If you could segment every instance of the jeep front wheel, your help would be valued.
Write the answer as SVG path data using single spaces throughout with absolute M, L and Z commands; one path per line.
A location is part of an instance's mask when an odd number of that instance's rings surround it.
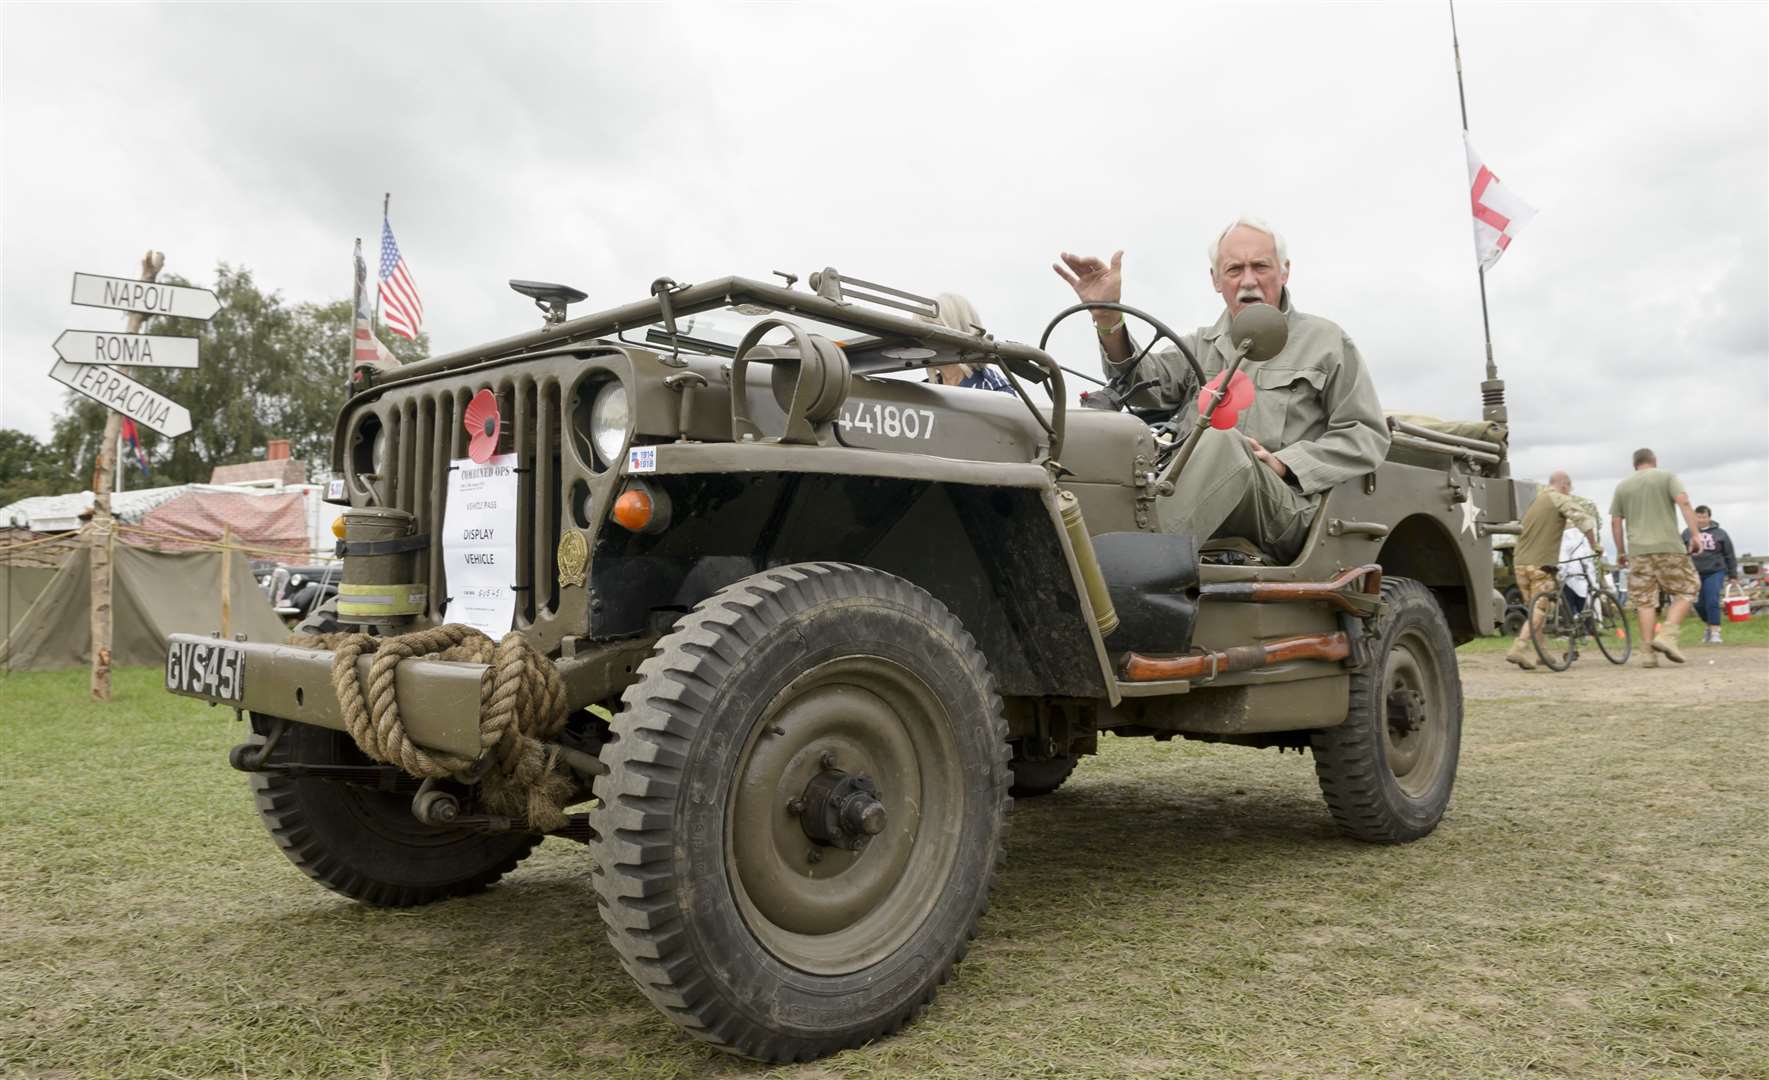
M 329 779 L 296 778 L 275 772 L 250 773 L 249 782 L 262 820 L 283 853 L 298 868 L 326 888 L 371 906 L 406 907 L 478 892 L 490 886 L 521 862 L 542 840 L 535 832 L 487 833 L 422 825 L 411 813 L 412 794 L 385 791 Z M 291 722 L 268 756 L 270 764 L 342 765 L 363 767 L 373 764 L 344 732 Z M 255 733 L 248 742 L 261 747 L 265 736 Z M 270 719 L 254 717 L 254 729 Z
M 1386 843 L 1406 842 L 1425 836 L 1436 827 L 1449 801 L 1458 764 L 1463 702 L 1454 643 L 1441 609 L 1428 588 L 1411 579 L 1389 578 L 1381 583 L 1385 610 L 1374 639 L 1368 667 L 1351 675 L 1348 715 L 1342 725 L 1314 732 L 1311 741 L 1319 785 L 1340 830 L 1359 840 Z
M 857 566 L 812 562 L 768 570 L 723 589 L 677 622 L 627 690 L 602 759 L 610 765 L 595 812 L 595 887 L 611 945 L 648 998 L 689 1033 L 722 1049 L 769 1061 L 809 1060 L 893 1032 L 924 1009 L 972 939 L 1002 859 L 1009 777 L 1002 707 L 986 663 L 959 621 L 927 593 L 900 578 Z

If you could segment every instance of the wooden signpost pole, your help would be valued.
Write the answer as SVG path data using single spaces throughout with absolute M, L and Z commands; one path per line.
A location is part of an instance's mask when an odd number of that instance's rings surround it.
M 113 409 L 108 411 L 104 432 L 100 442 L 93 489 L 95 498 L 93 516 L 88 531 L 89 556 L 91 571 L 91 669 L 90 690 L 93 701 L 111 700 L 112 592 L 113 570 L 111 556 L 113 525 L 111 510 L 112 469 L 121 465 L 113 459 L 120 436 L 121 414 Z M 164 253 L 149 251 L 143 257 L 140 276 L 142 281 L 155 281 L 164 264 Z M 127 317 L 127 333 L 138 334 L 148 315 L 133 311 Z
M 220 632 L 223 639 L 232 638 L 231 619 L 231 559 L 233 540 L 230 525 L 224 525 L 220 555 L 219 587 L 220 601 Z

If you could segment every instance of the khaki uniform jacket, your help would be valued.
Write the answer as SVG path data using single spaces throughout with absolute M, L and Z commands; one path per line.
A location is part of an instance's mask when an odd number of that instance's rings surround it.
M 1334 322 L 1294 310 L 1287 287 L 1280 297 L 1280 309 L 1290 325 L 1287 345 L 1279 355 L 1262 363 L 1245 362 L 1242 367 L 1257 387 L 1254 404 L 1242 413 L 1235 427 L 1270 451 L 1292 471 L 1303 495 L 1311 495 L 1373 471 L 1388 452 L 1390 433 L 1369 373 L 1350 337 Z M 1195 418 L 1198 385 L 1189 365 L 1175 349 L 1154 350 L 1142 362 L 1139 378 L 1160 380 L 1152 390 L 1157 404 L 1181 406 L 1182 414 Z M 1214 325 L 1185 336 L 1184 341 L 1209 378 L 1226 369 L 1234 358 L 1227 309 Z M 1106 360 L 1107 371 L 1115 375 L 1121 366 Z
M 1522 519 L 1519 538 L 1514 549 L 1514 565 L 1551 566 L 1559 564 L 1561 543 L 1565 528 L 1570 524 L 1582 532 L 1592 532 L 1597 526 L 1595 515 L 1590 512 L 1588 501 L 1571 496 L 1544 485 Z

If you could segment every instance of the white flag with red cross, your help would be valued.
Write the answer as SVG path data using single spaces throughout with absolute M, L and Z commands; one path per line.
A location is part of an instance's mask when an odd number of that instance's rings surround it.
M 1470 176 L 1474 239 L 1478 263 L 1483 271 L 1490 269 L 1499 259 L 1519 231 L 1536 214 L 1536 210 L 1503 185 L 1490 169 L 1485 166 L 1464 132 L 1468 172 Z

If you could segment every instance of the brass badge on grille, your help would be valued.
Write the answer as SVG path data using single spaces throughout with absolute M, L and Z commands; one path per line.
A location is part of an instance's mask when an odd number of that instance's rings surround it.
M 558 582 L 561 587 L 582 586 L 586 581 L 584 570 L 587 560 L 587 545 L 581 530 L 569 529 L 561 535 L 557 548 Z

